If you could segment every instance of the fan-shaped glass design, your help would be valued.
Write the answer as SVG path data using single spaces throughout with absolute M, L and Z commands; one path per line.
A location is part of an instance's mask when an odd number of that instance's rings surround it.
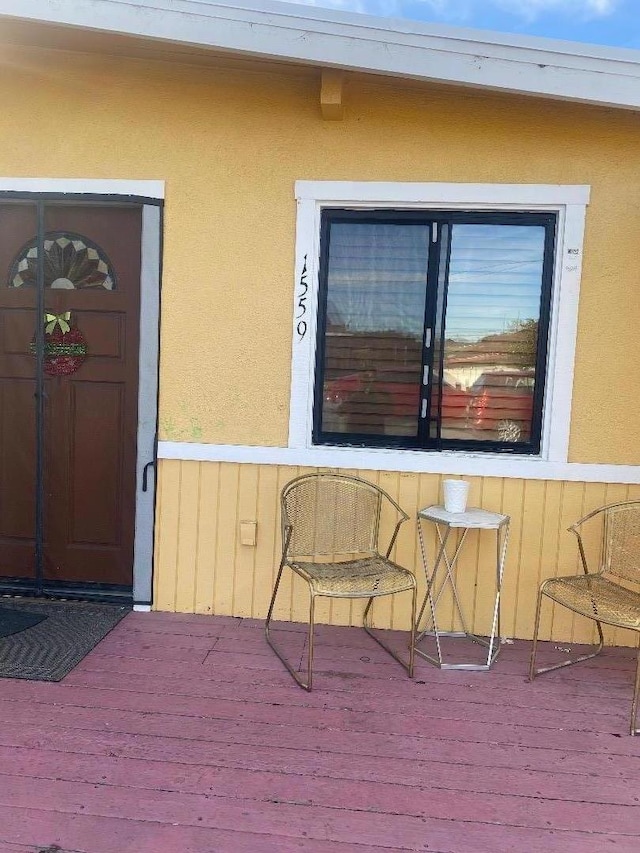
M 65 232 L 50 232 L 45 235 L 44 246 L 44 273 L 45 287 L 55 289 L 73 289 L 102 288 L 113 291 L 116 286 L 115 273 L 105 253 L 94 243 L 81 235 Z M 8 283 L 8 287 L 36 286 L 37 278 L 38 252 L 37 241 L 35 237 L 22 247 L 11 267 Z

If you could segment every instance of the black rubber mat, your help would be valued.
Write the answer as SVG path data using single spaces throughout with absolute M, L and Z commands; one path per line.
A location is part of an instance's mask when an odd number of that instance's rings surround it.
M 79 602 L 13 599 L 5 606 L 10 610 L 31 617 L 38 617 L 38 623 L 10 635 L 0 638 L 0 678 L 13 678 L 48 681 L 61 681 L 112 629 L 130 611 L 129 607 Z M 2 622 L 2 614 L 0 610 L 0 626 Z
M 14 609 L 4 607 L 0 607 L 0 638 L 9 636 L 18 633 L 34 626 L 47 618 L 47 614 L 40 614 Z

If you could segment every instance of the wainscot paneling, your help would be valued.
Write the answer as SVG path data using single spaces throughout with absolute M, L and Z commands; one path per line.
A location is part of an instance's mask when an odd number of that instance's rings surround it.
M 280 556 L 279 492 L 285 483 L 308 470 L 285 466 L 163 460 L 159 462 L 154 607 L 159 610 L 264 618 Z M 575 539 L 566 529 L 573 521 L 604 503 L 640 497 L 640 486 L 491 478 L 470 478 L 470 504 L 509 514 L 512 519 L 502 601 L 502 634 L 504 638 L 531 638 L 537 590 L 540 580 L 558 574 L 570 574 L 581 571 Z M 439 502 L 442 476 L 429 474 L 348 471 L 380 484 L 412 517 L 401 529 L 393 559 L 416 571 L 423 593 L 424 581 L 414 516 L 420 507 Z M 490 629 L 495 559 L 495 534 L 471 531 L 459 561 L 458 583 L 462 602 L 475 632 L 486 635 Z M 592 642 L 594 624 L 563 609 L 544 604 L 541 637 L 564 643 Z M 276 609 L 276 619 L 304 621 L 308 611 L 307 587 L 287 571 Z M 316 613 L 320 622 L 344 625 L 359 625 L 364 605 L 358 601 L 321 601 Z M 406 629 L 409 618 L 409 595 L 381 599 L 374 608 L 376 626 Z M 257 521 L 256 546 L 240 544 L 239 522 Z M 441 615 L 444 628 L 456 627 L 452 599 L 443 597 Z M 624 645 L 634 643 L 630 632 L 608 630 L 606 642 Z M 428 552 L 432 558 L 435 548 L 435 532 L 426 528 Z M 599 536 L 588 539 L 588 549 L 597 554 Z

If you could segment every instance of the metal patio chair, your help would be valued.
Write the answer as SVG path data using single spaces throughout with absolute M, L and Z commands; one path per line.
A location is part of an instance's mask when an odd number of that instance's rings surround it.
M 364 630 L 413 676 L 417 593 L 416 579 L 413 573 L 391 561 L 389 557 L 401 525 L 409 517 L 389 495 L 376 485 L 357 477 L 331 473 L 315 473 L 296 478 L 283 487 L 281 498 L 282 555 L 265 625 L 266 639 L 299 686 L 311 691 L 314 650 L 314 614 L 316 597 L 323 596 L 347 599 L 368 598 L 363 620 Z M 310 600 L 306 682 L 275 645 L 270 635 L 270 626 L 277 594 L 285 566 L 289 568 L 309 584 Z M 374 598 L 412 591 L 412 608 L 408 662 L 404 660 L 373 632 L 370 625 L 370 615 Z M 387 501 L 399 517 L 383 554 L 379 549 L 381 511 Z
M 531 682 L 537 675 L 593 658 L 601 652 L 604 645 L 602 623 L 638 632 L 639 641 L 631 712 L 630 735 L 640 734 L 637 723 L 640 688 L 640 501 L 627 501 L 602 507 L 588 514 L 568 529 L 577 537 L 584 575 L 548 579 L 541 584 L 538 597 L 529 675 Z M 596 622 L 599 640 L 595 651 L 548 667 L 536 669 L 535 662 L 542 600 L 544 596 L 571 610 Z M 600 521 L 602 528 L 602 546 L 600 564 L 597 571 L 590 571 L 586 555 L 581 526 L 592 520 Z

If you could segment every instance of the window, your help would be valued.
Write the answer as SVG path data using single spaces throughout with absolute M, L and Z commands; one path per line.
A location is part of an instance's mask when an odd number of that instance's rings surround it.
M 44 266 L 45 288 L 60 289 L 83 289 L 87 288 L 115 290 L 115 273 L 103 250 L 86 237 L 70 232 L 47 232 L 44 241 Z M 19 252 L 11 267 L 8 285 L 13 287 L 36 286 L 38 262 L 38 242 L 35 236 Z
M 435 210 L 351 210 L 324 208 L 321 220 L 318 312 L 313 422 L 313 443 L 330 445 L 540 453 L 557 214 L 550 212 L 474 212 Z

